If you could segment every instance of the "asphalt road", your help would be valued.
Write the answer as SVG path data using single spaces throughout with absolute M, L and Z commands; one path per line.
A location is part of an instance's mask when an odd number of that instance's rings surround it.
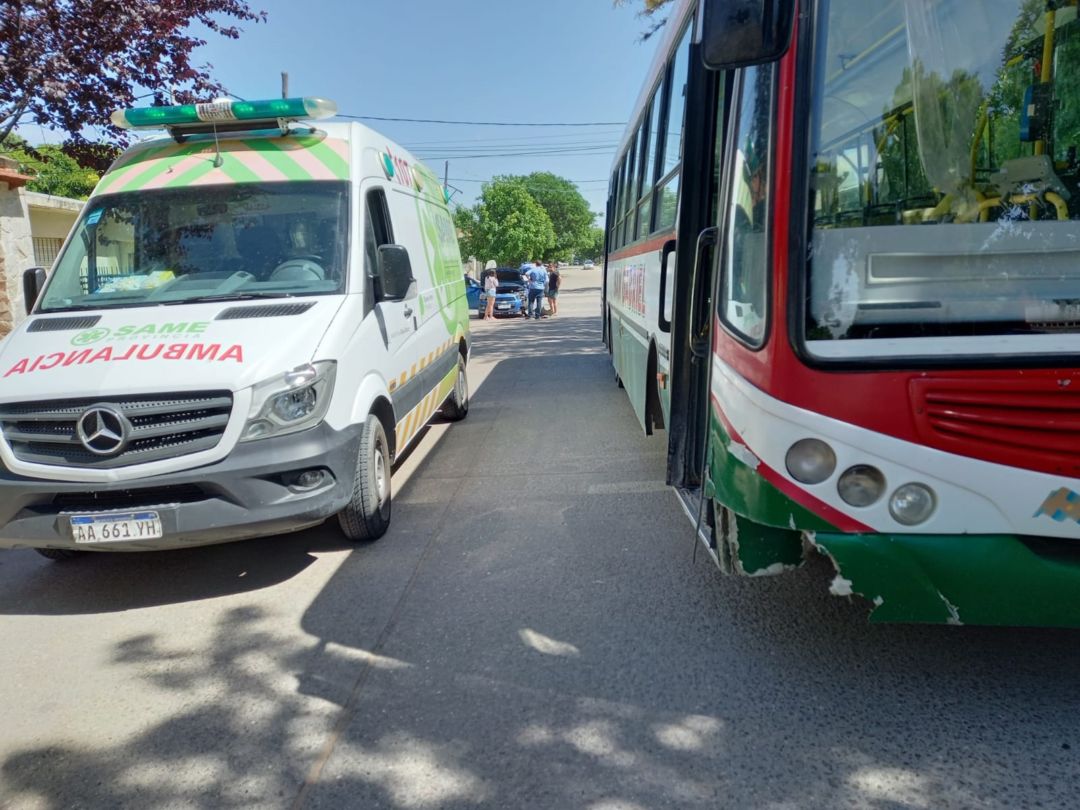
M 662 440 L 642 437 L 597 336 L 600 271 L 572 270 L 557 319 L 476 324 L 472 412 L 464 424 L 436 424 L 397 472 L 392 531 L 377 544 L 349 547 L 331 524 L 296 535 L 197 550 L 144 555 L 92 555 L 57 565 L 26 551 L 0 552 L 0 806 L 15 808 L 585 808 L 1063 808 L 1080 806 L 1080 633 L 1063 631 L 867 625 L 864 605 L 828 595 L 829 567 L 818 561 L 793 574 L 766 580 L 724 579 L 703 553 L 694 560 L 690 526 L 663 483 Z

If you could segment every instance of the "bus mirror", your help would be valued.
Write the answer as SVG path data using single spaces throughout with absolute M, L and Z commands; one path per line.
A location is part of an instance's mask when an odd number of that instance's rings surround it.
M 794 25 L 796 0 L 705 0 L 702 21 L 702 53 L 705 66 L 712 70 L 729 70 L 772 61 L 780 58 L 787 50 L 790 44 Z

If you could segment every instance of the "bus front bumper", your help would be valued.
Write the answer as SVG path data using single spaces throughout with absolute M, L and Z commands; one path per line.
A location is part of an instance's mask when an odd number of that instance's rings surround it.
M 871 622 L 885 622 L 1080 627 L 1080 541 L 1020 537 L 1012 535 L 863 535 L 815 532 L 812 543 L 831 558 L 838 573 L 831 592 L 860 594 L 872 603 Z

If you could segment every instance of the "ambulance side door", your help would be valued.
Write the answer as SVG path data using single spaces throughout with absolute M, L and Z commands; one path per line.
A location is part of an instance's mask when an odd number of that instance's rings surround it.
M 391 295 L 389 280 L 383 277 L 386 271 L 380 258 L 379 247 L 396 244 L 385 189 L 373 188 L 366 192 L 365 207 L 364 241 L 366 282 L 371 290 L 373 307 L 387 355 L 388 367 L 385 371 L 386 376 L 392 379 L 409 370 L 410 364 L 406 362 L 410 344 L 418 329 L 417 299 Z

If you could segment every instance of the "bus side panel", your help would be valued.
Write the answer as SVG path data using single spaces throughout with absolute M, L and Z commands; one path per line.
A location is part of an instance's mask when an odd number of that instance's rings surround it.
M 632 321 L 626 319 L 625 314 L 614 311 L 612 319 L 612 335 L 616 370 L 627 393 L 636 416 L 644 429 L 646 423 L 646 370 L 648 355 L 648 346 Z
M 613 358 L 616 371 L 623 382 L 643 429 L 650 430 L 648 407 L 651 394 L 658 393 L 663 420 L 666 425 L 670 414 L 670 396 L 666 387 L 658 387 L 657 374 L 664 375 L 665 381 L 670 370 L 669 349 L 670 335 L 659 330 L 660 307 L 664 305 L 666 314 L 670 315 L 671 284 L 666 291 L 667 302 L 660 302 L 660 248 L 666 239 L 661 236 L 639 246 L 643 252 L 609 259 L 607 266 L 607 284 Z M 650 364 L 650 352 L 655 352 L 655 369 Z

